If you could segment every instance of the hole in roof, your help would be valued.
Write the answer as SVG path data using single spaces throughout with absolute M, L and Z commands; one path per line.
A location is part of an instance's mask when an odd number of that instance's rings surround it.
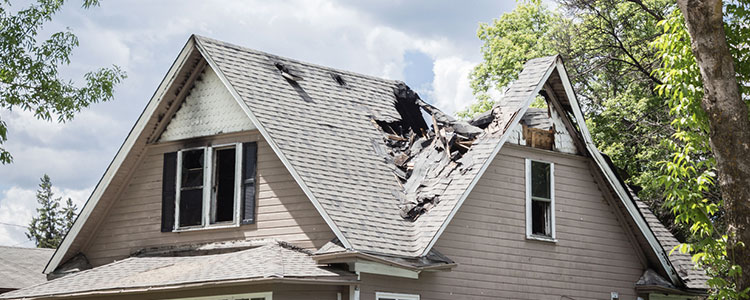
M 346 82 L 340 74 L 334 73 L 330 73 L 331 77 L 341 86 L 347 86 L 347 84 Z

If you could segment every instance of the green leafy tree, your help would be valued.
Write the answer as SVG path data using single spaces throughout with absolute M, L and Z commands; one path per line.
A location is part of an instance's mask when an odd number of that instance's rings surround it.
M 475 94 L 479 100 L 464 111 L 458 113 L 460 117 L 469 118 L 492 108 L 494 101 L 487 93 L 492 89 L 502 91 L 508 84 L 514 80 L 522 68 L 525 61 L 532 58 L 554 54 L 555 50 L 550 43 L 540 42 L 551 40 L 551 28 L 555 19 L 559 19 L 541 3 L 541 0 L 521 1 L 513 12 L 504 14 L 490 24 L 482 23 L 479 27 L 477 35 L 484 43 L 481 49 L 483 62 L 476 66 L 471 74 L 471 85 Z
M 689 225 L 694 241 L 683 245 L 680 250 L 693 253 L 694 260 L 702 265 L 712 278 L 708 282 L 712 289 L 711 299 L 750 299 L 750 251 L 744 246 L 750 243 L 747 217 L 750 212 L 750 158 L 747 151 L 750 141 L 750 116 L 748 112 L 750 90 L 747 85 L 750 74 L 747 45 L 750 34 L 747 30 L 749 1 L 734 1 L 724 5 L 719 1 L 692 2 L 678 1 L 680 7 L 661 23 L 665 33 L 653 43 L 664 63 L 655 74 L 663 79 L 664 83 L 658 87 L 659 92 L 667 97 L 673 119 L 672 125 L 676 130 L 673 140 L 668 141 L 673 153 L 672 160 L 663 162 L 664 175 L 658 181 L 666 187 L 667 204 L 675 213 L 678 222 Z M 721 193 L 720 201 L 712 201 L 712 195 Z M 733 70 L 736 72 L 723 72 L 718 70 Z M 682 17 L 686 11 L 690 18 Z
M 39 36 L 44 24 L 51 21 L 54 14 L 61 9 L 65 1 L 61 0 L 39 0 L 16 12 L 11 9 L 10 0 L 0 0 L 0 108 L 9 110 L 18 109 L 33 112 L 36 118 L 49 121 L 55 118 L 59 123 L 71 120 L 76 113 L 94 103 L 110 100 L 113 95 L 114 86 L 127 76 L 119 67 L 104 68 L 86 73 L 84 77 L 85 84 L 78 86 L 71 80 L 62 79 L 57 70 L 60 66 L 69 64 L 72 50 L 79 45 L 77 37 L 71 31 L 57 32 L 47 37 Z M 12 155 L 2 146 L 7 140 L 7 125 L 0 117 L 0 164 L 12 163 Z M 88 8 L 99 4 L 98 0 L 84 0 L 83 7 Z
M 690 233 L 683 225 L 674 225 L 672 211 L 663 207 L 664 187 L 655 180 L 661 174 L 658 162 L 670 159 L 671 149 L 663 142 L 676 132 L 670 123 L 669 107 L 654 89 L 662 82 L 652 72 L 660 66 L 660 59 L 649 43 L 663 33 L 657 24 L 675 8 L 671 0 L 629 1 L 601 0 L 560 0 L 556 11 L 551 11 L 538 1 L 521 1 L 515 10 L 502 16 L 489 24 L 479 24 L 478 36 L 484 43 L 481 49 L 484 60 L 471 73 L 472 85 L 478 101 L 457 115 L 468 118 L 491 108 L 494 102 L 486 93 L 491 89 L 503 90 L 519 73 L 524 62 L 532 58 L 559 53 L 563 58 L 587 119 L 587 124 L 598 148 L 610 156 L 626 178 L 627 183 L 642 188 L 637 195 L 649 204 L 663 223 L 668 225 L 681 240 L 689 239 Z
M 42 248 L 57 248 L 61 239 L 61 232 L 64 225 L 61 218 L 60 203 L 60 198 L 53 198 L 54 194 L 51 189 L 52 184 L 49 176 L 45 174 L 41 179 L 41 183 L 39 185 L 39 189 L 36 194 L 37 201 L 41 207 L 36 209 L 38 215 L 33 217 L 30 223 L 26 234 L 27 238 L 35 241 L 37 247 Z

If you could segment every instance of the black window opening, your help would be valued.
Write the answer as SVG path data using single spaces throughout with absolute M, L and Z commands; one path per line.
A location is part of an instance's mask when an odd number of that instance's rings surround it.
M 213 227 L 236 226 L 255 223 L 257 189 L 256 185 L 257 143 L 248 142 L 193 148 L 164 154 L 164 161 L 162 177 L 162 218 L 161 231 L 166 232 Z
M 214 152 L 214 177 L 212 189 L 211 216 L 211 223 L 233 222 L 235 216 L 236 174 L 236 147 L 217 149 Z
M 529 211 L 527 216 L 529 224 L 527 225 L 528 234 L 533 237 L 554 238 L 554 222 L 553 211 L 554 207 L 553 186 L 553 165 L 550 163 L 530 160 L 527 166 L 527 175 L 528 177 L 527 184 L 530 184 L 530 194 L 527 201 Z
M 181 172 L 180 170 L 181 179 L 179 193 L 179 227 L 197 226 L 202 225 L 203 205 L 203 196 L 205 153 L 204 149 L 196 149 L 194 150 L 182 151 L 181 156 Z

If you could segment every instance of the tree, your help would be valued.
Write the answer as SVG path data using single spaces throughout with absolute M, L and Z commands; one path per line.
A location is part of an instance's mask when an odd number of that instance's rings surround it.
M 38 215 L 32 218 L 26 234 L 27 238 L 35 241 L 37 247 L 42 248 L 56 248 L 60 241 L 60 232 L 63 225 L 60 219 L 59 210 L 60 212 L 59 204 L 60 198 L 56 199 L 53 198 L 54 194 L 51 189 L 52 184 L 49 176 L 45 174 L 41 179 L 41 183 L 39 185 L 39 189 L 36 194 L 37 201 L 41 207 L 36 209 Z
M 521 1 L 514 11 L 505 14 L 490 24 L 479 24 L 478 36 L 484 43 L 481 49 L 484 59 L 471 74 L 472 85 L 478 101 L 463 112 L 459 112 L 459 116 L 467 118 L 490 109 L 495 102 L 486 94 L 489 89 L 503 90 L 517 75 L 525 61 L 538 56 L 560 54 L 563 58 L 587 119 L 587 123 L 597 147 L 611 157 L 628 184 L 637 187 L 639 197 L 650 205 L 660 219 L 683 241 L 691 237 L 685 225 L 674 225 L 672 211 L 663 207 L 664 187 L 654 180 L 660 176 L 660 161 L 669 160 L 672 151 L 665 142 L 676 132 L 670 123 L 669 107 L 654 89 L 662 82 L 652 73 L 660 66 L 661 60 L 649 43 L 661 35 L 662 29 L 657 25 L 674 7 L 672 0 L 632 1 L 600 0 L 559 0 L 558 12 L 549 10 L 539 1 Z
M 37 247 L 42 248 L 56 248 L 72 225 L 75 220 L 77 207 L 73 204 L 72 199 L 68 198 L 65 207 L 60 208 L 61 197 L 55 198 L 53 196 L 51 178 L 46 174 L 42 177 L 37 194 L 37 200 L 40 205 L 36 210 L 38 215 L 33 217 L 28 228 L 27 237 L 35 242 Z
M 695 253 L 694 258 L 705 266 L 713 278 L 708 282 L 716 291 L 716 298 L 723 299 L 747 298 L 750 290 L 750 250 L 744 246 L 750 243 L 749 223 L 750 207 L 750 121 L 747 83 L 750 76 L 750 67 L 747 55 L 747 43 L 750 33 L 746 29 L 749 4 L 745 1 L 734 1 L 725 6 L 719 1 L 681 1 L 677 2 L 681 11 L 676 11 L 662 24 L 666 34 L 655 43 L 664 61 L 663 67 L 657 72 L 665 81 L 660 90 L 670 97 L 670 105 L 675 119 L 674 126 L 679 129 L 674 137 L 682 147 L 675 147 L 674 159 L 665 165 L 668 172 L 662 180 L 668 188 L 669 203 L 678 215 L 678 221 L 688 224 L 699 242 L 685 247 Z M 716 178 L 723 201 L 715 204 L 704 200 L 709 187 L 715 186 Z M 725 214 L 726 226 L 720 227 L 714 221 L 715 216 Z
M 63 207 L 61 212 L 63 224 L 63 228 L 65 228 L 64 232 L 67 233 L 70 229 L 75 221 L 77 214 L 77 206 L 73 203 L 71 198 L 68 198 L 66 201 L 65 207 Z
M 117 65 L 86 73 L 84 77 L 85 84 L 79 88 L 72 80 L 64 80 L 58 73 L 58 66 L 69 64 L 71 52 L 78 44 L 78 38 L 70 31 L 53 33 L 46 39 L 39 36 L 44 24 L 52 20 L 52 16 L 61 9 L 65 0 L 40 0 L 15 13 L 10 10 L 11 4 L 9 0 L 0 0 L 0 75 L 0 108 L 11 110 L 16 108 L 33 112 L 36 118 L 49 121 L 55 117 L 59 123 L 71 120 L 76 113 L 94 103 L 110 100 L 113 95 L 113 87 L 127 76 Z M 0 164 L 12 163 L 12 155 L 2 146 L 7 140 L 7 125 L 0 117 Z M 99 4 L 98 0 L 84 0 L 83 7 L 88 8 Z

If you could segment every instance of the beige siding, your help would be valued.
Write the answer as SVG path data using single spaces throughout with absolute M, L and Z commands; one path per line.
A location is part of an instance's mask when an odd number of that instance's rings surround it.
M 375 291 L 380 291 L 421 294 L 422 299 L 609 299 L 611 291 L 619 292 L 621 299 L 636 299 L 634 285 L 644 270 L 636 248 L 631 243 L 625 230 L 618 221 L 615 212 L 601 193 L 590 172 L 589 165 L 584 158 L 506 144 L 474 189 L 434 247 L 460 264 L 451 272 L 422 273 L 419 280 L 402 279 L 396 280 L 383 276 L 363 275 L 362 300 L 374 299 Z M 526 157 L 555 162 L 556 223 L 557 243 L 527 240 L 525 234 L 525 179 L 524 161 Z
M 290 174 L 269 146 L 256 131 L 237 134 L 224 135 L 205 141 L 214 144 L 237 142 L 258 141 L 258 191 L 257 220 L 256 224 L 224 229 L 213 229 L 176 233 L 160 233 L 161 215 L 161 198 L 163 153 L 179 150 L 183 145 L 174 142 L 150 146 L 123 190 L 114 201 L 96 232 L 83 251 L 95 267 L 129 256 L 134 251 L 147 247 L 226 240 L 266 238 L 276 238 L 292 242 L 304 248 L 318 248 L 335 236 Z

